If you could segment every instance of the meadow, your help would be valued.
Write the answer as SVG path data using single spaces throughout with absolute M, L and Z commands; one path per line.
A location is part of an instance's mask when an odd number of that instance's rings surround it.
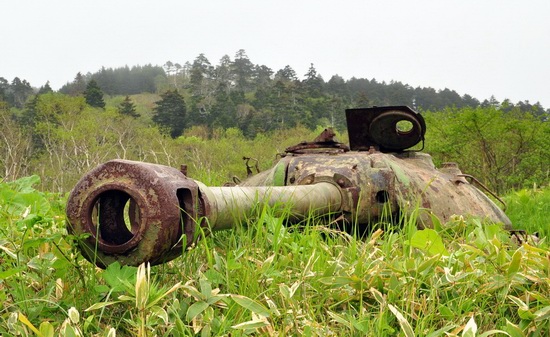
M 457 217 L 447 223 L 437 223 L 433 229 L 418 230 L 415 226 L 417 210 L 408 218 L 402 219 L 402 229 L 381 221 L 367 237 L 358 238 L 322 225 L 313 215 L 297 226 L 286 226 L 270 207 L 260 207 L 256 215 L 234 229 L 215 233 L 199 241 L 193 249 L 182 252 L 182 256 L 164 265 L 131 267 L 112 264 L 105 270 L 98 269 L 82 257 L 76 247 L 77 237 L 67 236 L 64 211 L 66 195 L 39 191 L 40 177 L 30 176 L 0 186 L 0 336 L 381 336 L 548 336 L 550 332 L 550 259 L 548 215 L 550 211 L 550 188 L 532 188 L 509 193 L 506 197 L 508 214 L 516 226 L 530 233 L 539 232 L 538 243 L 526 237 L 520 243 L 497 224 L 483 223 L 476 219 Z

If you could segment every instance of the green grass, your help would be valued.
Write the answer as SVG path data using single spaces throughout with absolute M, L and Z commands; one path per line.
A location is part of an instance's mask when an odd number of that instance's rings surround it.
M 550 237 L 550 188 L 540 189 L 535 188 L 522 190 L 511 193 L 505 198 L 508 206 L 506 212 L 514 225 L 514 228 L 523 229 L 531 233 L 538 232 L 541 237 Z
M 378 230 L 361 240 L 318 224 L 318 219 L 310 218 L 302 225 L 289 227 L 269 208 L 259 209 L 257 215 L 246 224 L 229 231 L 218 232 L 198 242 L 196 247 L 167 264 L 154 267 L 127 267 L 114 264 L 105 270 L 97 269 L 81 257 L 74 245 L 75 238 L 66 235 L 62 197 L 33 190 L 38 178 L 32 177 L 0 186 L 0 335 L 11 336 L 245 336 L 504 336 L 548 336 L 550 328 L 550 250 L 547 239 L 549 190 L 516 192 L 508 197 L 510 216 L 544 235 L 539 243 L 527 242 L 518 246 L 499 225 L 484 224 L 475 219 L 456 218 L 433 229 L 417 230 L 411 218 L 401 230 L 381 230 L 390 227 L 381 222 Z

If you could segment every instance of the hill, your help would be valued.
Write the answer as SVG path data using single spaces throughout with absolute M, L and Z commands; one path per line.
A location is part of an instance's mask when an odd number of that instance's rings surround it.
M 293 126 L 299 123 L 313 128 L 321 118 L 341 127 L 343 122 L 334 112 L 348 107 L 396 105 L 407 105 L 422 111 L 435 111 L 450 107 L 506 106 L 510 108 L 517 107 L 524 111 L 545 112 L 545 108 L 538 103 L 533 104 L 527 101 L 514 103 L 506 99 L 501 103 L 492 98 L 479 99 L 467 94 L 461 95 L 449 88 L 438 90 L 428 87 L 414 87 L 398 81 L 380 82 L 375 79 L 357 78 L 345 79 L 335 73 L 326 81 L 316 70 L 312 63 L 307 73 L 300 76 L 289 65 L 276 71 L 265 65 L 255 64 L 249 59 L 244 50 L 238 50 L 233 59 L 226 55 L 219 60 L 218 64 L 213 65 L 203 53 L 193 60 L 182 63 L 166 62 L 163 66 L 151 65 L 116 68 L 102 68 L 94 73 L 76 74 L 75 78 L 60 88 L 59 92 L 71 95 L 78 95 L 83 93 L 88 82 L 93 78 L 106 95 L 133 95 L 141 93 L 162 93 L 168 90 L 176 89 L 185 97 L 190 115 L 209 114 L 208 122 L 226 127 L 238 126 L 238 123 L 230 123 L 235 117 L 222 122 L 217 114 L 224 113 L 239 117 L 245 113 L 249 119 L 252 109 L 259 124 L 266 125 L 270 128 Z M 22 108 L 28 98 L 37 92 L 27 81 L 15 78 L 10 82 L 0 77 L 0 99 L 15 107 Z M 50 86 L 46 84 L 39 90 L 46 90 Z M 222 105 L 225 111 L 219 112 Z

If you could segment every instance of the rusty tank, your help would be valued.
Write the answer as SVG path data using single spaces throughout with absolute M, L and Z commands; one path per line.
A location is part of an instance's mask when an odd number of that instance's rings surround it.
M 430 155 L 422 152 L 426 125 L 421 115 L 407 106 L 389 106 L 345 110 L 350 145 L 338 142 L 333 131 L 328 128 L 314 140 L 289 147 L 274 166 L 232 186 L 209 187 L 186 176 L 185 165 L 178 169 L 156 164 L 124 160 L 112 160 L 97 167 L 82 177 L 70 194 L 67 206 L 68 232 L 81 238 L 79 244 L 84 257 L 101 268 L 115 261 L 128 265 L 138 265 L 144 262 L 160 264 L 179 256 L 196 242 L 200 234 L 231 228 L 254 214 L 259 205 L 270 205 L 287 217 L 290 223 L 297 222 L 312 214 L 349 228 L 367 228 L 384 218 L 398 220 L 414 211 L 418 228 L 431 227 L 433 216 L 446 223 L 453 215 L 474 216 L 510 227 L 510 221 L 503 211 L 487 196 L 477 186 L 489 191 L 473 177 L 462 173 L 455 163 L 447 163 L 436 169 Z

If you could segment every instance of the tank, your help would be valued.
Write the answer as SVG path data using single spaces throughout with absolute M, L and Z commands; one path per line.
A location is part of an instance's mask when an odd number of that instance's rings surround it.
M 444 223 L 454 215 L 473 216 L 511 228 L 510 221 L 503 211 L 476 186 L 488 190 L 474 178 L 461 172 L 456 163 L 445 163 L 437 170 L 430 155 L 422 152 L 426 127 L 421 115 L 407 106 L 388 106 L 345 110 L 350 145 L 338 142 L 332 129 L 325 129 L 316 139 L 289 147 L 272 168 L 229 186 L 210 187 L 188 177 L 185 164 L 179 169 L 156 164 L 124 160 L 113 160 L 100 165 L 82 177 L 71 192 L 67 204 L 68 232 L 80 238 L 79 245 L 85 258 L 100 267 L 104 267 L 116 261 L 126 265 L 138 265 L 144 262 L 159 264 L 176 258 L 193 245 L 200 236 L 213 231 L 229 229 L 253 215 L 261 205 L 269 205 L 286 217 L 289 223 L 297 223 L 312 214 L 342 228 L 353 228 L 366 231 L 382 219 L 398 222 L 413 211 L 419 228 L 433 227 L 433 215 Z

